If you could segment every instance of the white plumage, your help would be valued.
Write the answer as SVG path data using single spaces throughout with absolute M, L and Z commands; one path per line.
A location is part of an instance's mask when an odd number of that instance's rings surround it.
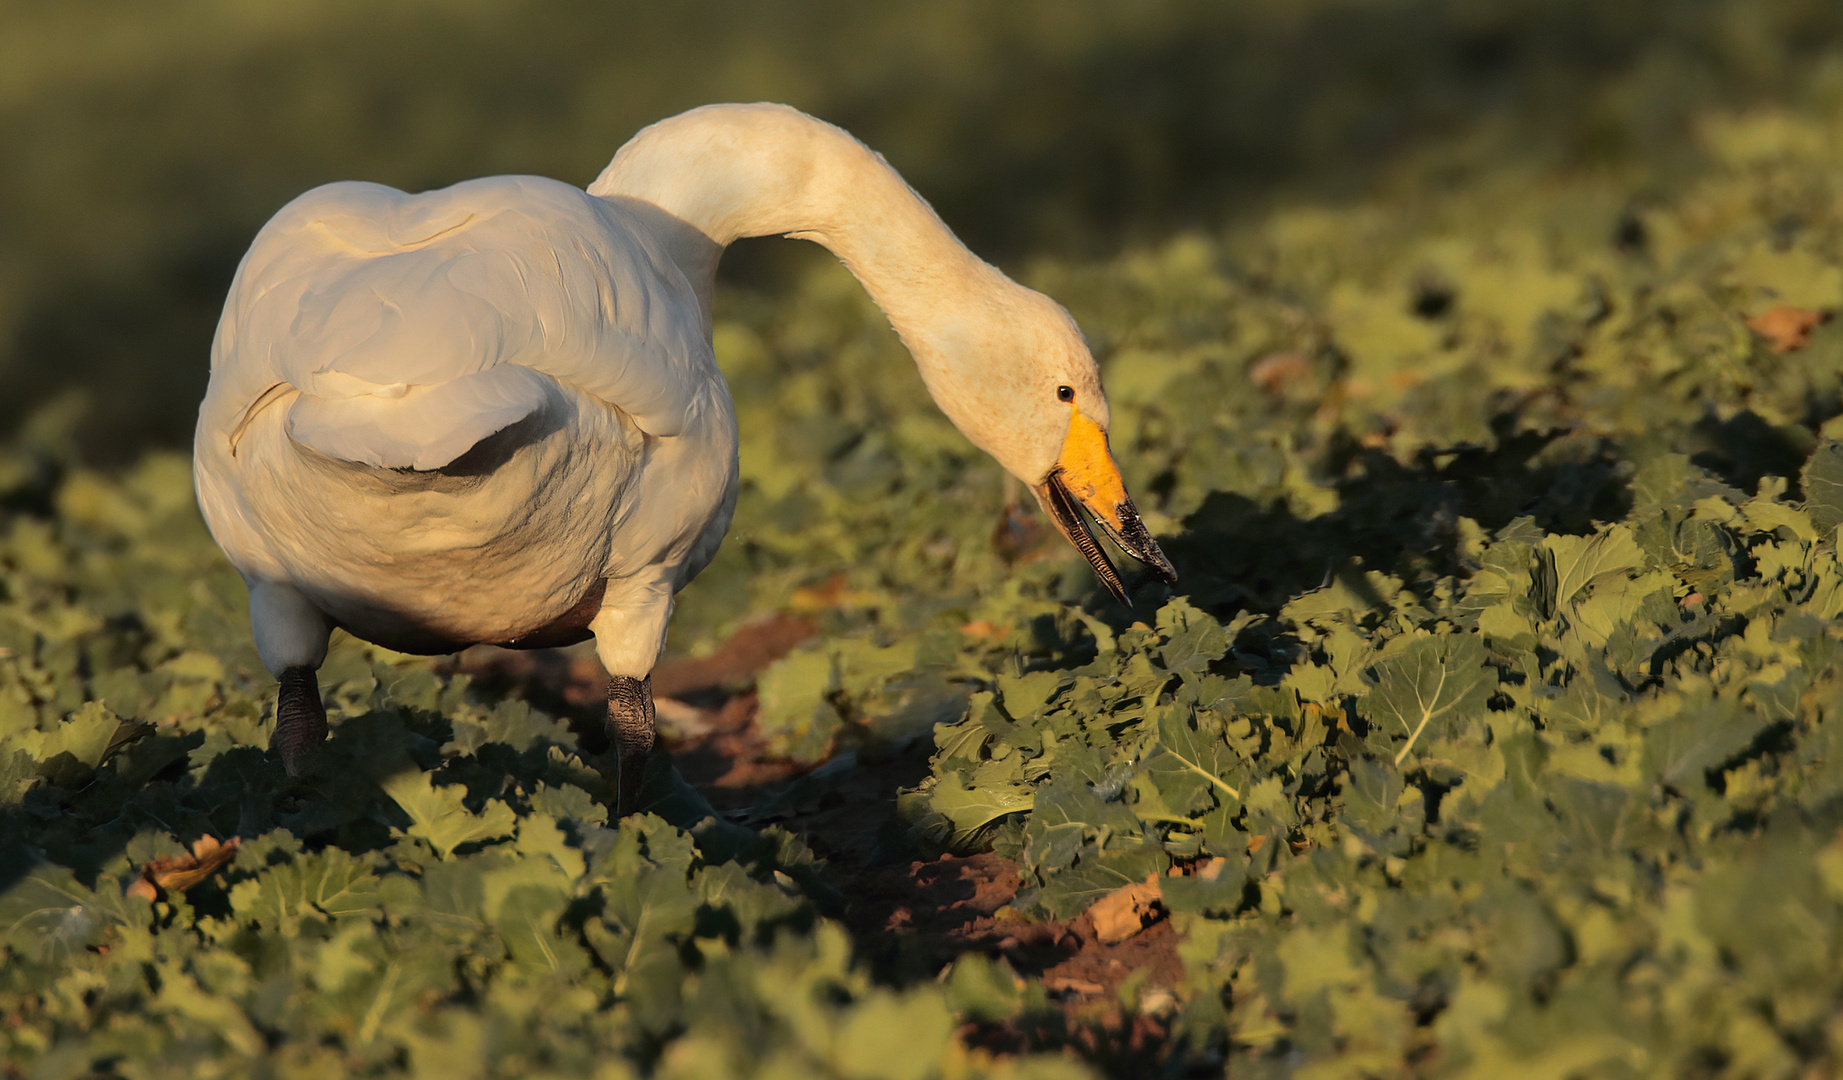
M 200 503 L 221 545 L 255 590 L 296 590 L 316 609 L 361 637 L 410 651 L 444 651 L 477 642 L 561 641 L 581 636 L 598 605 L 564 627 L 556 624 L 607 581 L 653 570 L 669 594 L 713 554 L 733 498 L 735 432 L 732 408 L 711 354 L 696 292 L 634 210 L 549 179 L 498 176 L 414 197 L 371 183 L 328 184 L 293 201 L 263 229 L 239 270 L 218 333 L 195 449 Z M 257 618 L 254 630 L 266 664 L 275 672 L 321 659 L 317 632 Z
M 219 326 L 195 443 L 196 490 L 207 524 L 250 588 L 253 635 L 265 663 L 290 689 L 287 674 L 319 667 L 332 626 L 403 651 L 442 652 L 475 643 L 555 645 L 592 633 L 611 677 L 644 680 L 661 650 L 673 595 L 713 557 L 737 494 L 734 408 L 710 350 L 709 296 L 720 251 L 738 236 L 784 233 L 817 240 L 839 255 L 872 293 L 915 356 L 932 395 L 961 429 L 1035 489 L 1073 540 L 1094 546 L 1070 500 L 1083 503 L 1132 554 L 1170 571 L 1133 512 L 1104 443 L 1108 410 L 1093 361 L 1066 312 L 972 256 L 882 159 L 841 131 L 783 106 L 711 106 L 653 125 L 627 145 L 589 191 L 540 177 L 492 177 L 414 196 L 372 183 L 332 183 L 298 197 L 263 227 L 238 271 Z M 1102 556 L 1095 567 L 1125 596 Z

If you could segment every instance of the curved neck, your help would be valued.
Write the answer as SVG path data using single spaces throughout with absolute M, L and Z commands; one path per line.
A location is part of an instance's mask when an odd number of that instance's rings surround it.
M 650 202 L 700 231 L 721 248 L 740 238 L 777 234 L 813 240 L 836 254 L 873 297 L 916 358 L 934 390 L 931 368 L 942 359 L 941 340 L 973 308 L 990 310 L 992 297 L 1020 287 L 971 253 L 891 166 L 846 132 L 784 105 L 711 105 L 653 124 L 628 142 L 587 191 L 601 197 L 625 196 Z

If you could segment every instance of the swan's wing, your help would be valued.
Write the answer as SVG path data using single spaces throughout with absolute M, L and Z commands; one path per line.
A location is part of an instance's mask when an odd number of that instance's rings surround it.
M 693 291 L 657 241 L 623 209 L 560 182 L 532 177 L 494 177 L 415 196 L 365 182 L 327 185 L 297 198 L 264 227 L 238 271 L 213 349 L 213 388 L 227 438 L 244 422 L 236 412 L 263 408 L 278 385 L 297 389 L 287 422 L 296 440 L 341 458 L 390 467 L 434 468 L 447 463 L 478 441 L 542 408 L 549 392 L 542 376 L 564 381 L 628 413 L 642 430 L 665 437 L 681 431 L 700 376 L 714 369 Z

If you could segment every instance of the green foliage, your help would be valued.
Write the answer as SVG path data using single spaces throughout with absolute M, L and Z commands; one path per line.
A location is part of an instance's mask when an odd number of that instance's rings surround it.
M 410 770 L 389 778 L 380 786 L 412 820 L 407 834 L 425 841 L 444 859 L 449 858 L 454 849 L 464 843 L 500 838 L 512 832 L 518 820 L 513 813 L 501 800 L 487 800 L 483 814 L 474 814 L 463 805 L 463 790 L 453 786 L 435 788 L 427 774 L 419 770 Z
M 75 471 L 49 490 L 54 514 L 8 513 L 0 539 L 0 700 L 5 702 L 7 768 L 0 815 L 0 1059 L 33 1075 L 528 1076 L 831 1076 L 880 1080 L 993 1075 L 1084 1075 L 1052 1060 L 981 1061 L 955 1039 L 961 1016 L 991 1013 L 991 992 L 873 986 L 842 929 L 822 916 L 811 855 L 786 833 L 750 833 L 691 811 L 675 826 L 651 814 L 609 823 L 607 785 L 563 725 L 519 703 L 480 701 L 466 679 L 438 676 L 430 663 L 341 640 L 322 673 L 334 734 L 315 773 L 295 782 L 262 753 L 274 692 L 249 648 L 235 577 L 217 558 L 192 509 L 184 460 L 155 456 L 118 482 Z M 140 867 L 201 835 L 243 838 L 233 862 L 201 883 L 151 902 L 126 893 Z
M 1385 224 L 1367 207 L 1281 214 L 1219 243 L 1185 241 L 1104 268 L 1042 270 L 1112 350 L 1116 443 L 1179 563 L 1181 597 L 1141 590 L 1140 622 L 1122 626 L 1100 601 L 1078 619 L 983 603 L 967 614 L 1031 630 L 990 671 L 963 717 L 935 728 L 933 773 L 910 799 L 918 832 L 947 847 L 992 846 L 1017 858 L 1029 886 L 1015 903 L 1042 916 L 1070 917 L 1113 888 L 1157 873 L 1183 945 L 1186 1031 L 1254 1072 L 1301 1063 L 1315 1075 L 1794 1075 L 1836 1068 L 1843 928 L 1836 700 L 1843 683 L 1843 570 L 1835 538 L 1843 480 L 1843 332 L 1827 325 L 1801 350 L 1777 354 L 1742 321 L 1781 302 L 1835 310 L 1835 220 L 1801 199 L 1831 199 L 1833 151 L 1791 138 L 1806 118 L 1774 115 L 1711 120 L 1715 164 L 1677 200 L 1643 211 L 1640 250 L 1617 252 L 1613 188 L 1581 179 L 1550 195 L 1469 190 Z M 1810 205 L 1815 226 L 1785 242 L 1765 236 L 1762 206 Z M 1570 240 L 1569 218 L 1597 198 L 1605 231 Z M 1264 389 L 1242 375 L 1279 355 L 1290 375 Z M 1416 308 L 1429 274 L 1439 277 L 1450 308 Z
M 1833 760 L 1843 563 L 1780 484 L 1761 484 L 1761 496 L 1699 507 L 1747 567 L 1719 589 L 1676 548 L 1645 550 L 1634 539 L 1685 519 L 1664 503 L 1583 536 L 1537 532 L 1526 517 L 1474 539 L 1462 569 L 1402 582 L 1378 622 L 1347 606 L 1295 602 L 1277 619 L 1245 625 L 1232 643 L 1219 633 L 1203 664 L 1185 633 L 1135 626 L 1086 668 L 1056 675 L 1062 695 L 1020 706 L 1009 743 L 1049 746 L 1031 811 L 997 832 L 974 818 L 960 836 L 1017 836 L 1038 911 L 1064 918 L 1168 863 L 1224 857 L 1228 871 L 1168 883 L 1167 904 L 1184 936 L 1192 1019 L 1254 1062 L 1285 1052 L 1360 1074 L 1408 1070 L 1407 1061 L 1437 1050 L 1441 1073 L 1491 1074 L 1516 1061 L 1599 1075 L 1691 1072 L 1698 1062 L 1751 1055 L 1760 1076 L 1835 1058 L 1824 1026 L 1843 990 L 1835 975 L 1843 933 L 1843 892 L 1827 885 L 1843 817 Z M 958 807 L 999 743 L 960 734 L 991 719 L 977 713 L 940 731 L 931 797 Z M 1197 610 L 1175 598 L 1159 613 L 1159 627 L 1195 626 Z M 1688 469 L 1685 492 L 1714 479 Z
M 1135 613 L 1117 611 L 1080 560 L 1003 519 L 1004 482 L 939 414 L 878 313 L 836 266 L 806 272 L 784 298 L 721 294 L 715 343 L 740 405 L 743 484 L 733 536 L 681 605 L 674 643 L 695 651 L 742 618 L 781 609 L 813 615 L 822 633 L 761 676 L 762 726 L 777 754 L 812 760 L 861 746 L 931 750 L 929 774 L 901 803 L 924 843 L 994 848 L 1019 864 L 1023 914 L 1071 918 L 1117 887 L 1155 877 L 1180 944 L 1172 1052 L 1243 1075 L 1824 1076 L 1843 1060 L 1843 732 L 1834 715 L 1843 676 L 1843 325 L 1827 322 L 1797 351 L 1776 352 L 1746 322 L 1780 304 L 1843 308 L 1836 61 L 1804 65 L 1769 31 L 1829 26 L 1820 4 L 1695 4 L 1595 77 L 1559 130 L 1561 169 L 1434 143 L 1338 201 L 1288 187 L 1290 202 L 1253 211 L 1206 186 L 1221 233 L 1179 236 L 1099 262 L 1041 260 L 1019 275 L 1067 302 L 1101 356 L 1114 409 L 1110 435 L 1132 491 L 1181 571 L 1180 596 L 1141 581 Z M 70 413 L 47 409 L 0 456 L 0 1035 L 7 1067 L 29 1075 L 851 1076 L 1082 1075 L 1061 1058 L 990 1060 L 959 1042 L 959 1025 L 1028 1024 L 1049 1006 L 1043 985 L 976 951 L 918 985 L 878 984 L 855 958 L 810 854 L 790 836 L 710 820 L 684 790 L 652 816 L 610 821 L 608 784 L 562 722 L 414 660 L 340 639 L 322 675 L 335 731 L 319 771 L 295 782 L 264 756 L 273 692 L 247 641 L 241 586 L 198 526 L 184 459 L 155 453 L 117 477 L 75 467 Z M 1319 4 L 1272 22 L 1216 22 L 1190 53 L 1184 17 L 1146 11 L 1135 64 L 1255 73 L 1207 101 L 1246 102 L 1248 86 L 1290 86 L 1209 51 L 1256 25 L 1240 53 L 1319 78 L 1379 29 L 1469 27 L 1480 50 L 1539 7 L 1560 51 L 1617 37 L 1618 5 Z M 1050 70 L 1113 101 L 1107 56 L 1125 30 L 1052 9 L 1025 63 L 1002 65 L 947 31 L 925 63 L 1006 72 L 959 107 L 981 123 L 863 131 L 909 170 L 970 144 L 1032 176 L 1059 159 L 978 108 Z M 1269 147 L 1296 164 L 1369 123 L 1330 94 L 1218 129 L 1212 148 Z M 442 146 L 379 158 L 378 177 L 415 186 L 549 159 L 463 154 L 438 87 L 409 106 L 414 131 Z M 179 896 L 129 897 L 137 869 L 206 835 L 243 838 L 234 863 Z M 61 309 L 0 270 L 39 372 L 86 308 Z M 152 279 L 159 244 L 105 213 L 68 250 L 109 250 L 118 278 Z M 911 70 L 867 51 L 846 91 L 771 92 L 843 118 Z M 571 113 L 553 173 L 593 171 L 621 124 Z M 355 109 L 291 90 L 264 154 Z M 120 201 L 87 198 L 42 154 L 24 191 L 73 190 L 81 207 L 142 207 L 132 175 L 97 169 Z M 1708 96 L 1734 81 L 1796 88 L 1802 108 L 1711 111 Z M 254 221 L 304 183 L 237 181 L 235 256 Z M 1632 164 L 1643 120 L 1697 133 L 1661 166 Z M 46 289 L 88 290 L 45 241 L 8 257 L 46 270 Z M 1428 117 L 1478 84 L 1430 63 Z M 198 83 L 272 58 L 226 46 Z M 73 97 L 42 114 L 76 132 L 89 109 Z M 1137 147 L 1139 113 L 1124 105 L 1108 129 Z M 1029 235 L 1063 234 L 1068 191 Z M 485 8 L 459 36 L 499 34 Z M 991 214 L 1040 201 L 1028 184 Z M 115 116 L 119 84 L 90 75 Z M 357 81 L 304 81 L 339 99 Z M 122 406 L 159 408 L 112 381 Z M 643 93 L 633 121 L 668 111 Z

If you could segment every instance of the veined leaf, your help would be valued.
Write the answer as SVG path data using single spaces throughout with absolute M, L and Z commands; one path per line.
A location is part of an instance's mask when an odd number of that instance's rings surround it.
M 960 834 L 970 833 L 1007 814 L 1030 810 L 1035 802 L 1035 788 L 1025 785 L 979 786 L 961 783 L 955 776 L 943 776 L 930 794 L 930 804 L 934 810 L 948 818 Z
M 1805 513 L 1821 535 L 1830 536 L 1843 520 L 1843 443 L 1828 439 L 1818 447 L 1806 464 L 1801 475 L 1801 482 L 1805 496 Z
M 266 868 L 253 879 L 242 881 L 231 889 L 231 906 L 242 919 L 293 934 L 301 918 L 309 915 L 336 919 L 372 913 L 379 908 L 379 878 L 365 864 L 339 848 L 331 847 L 319 852 L 298 854 L 289 860 Z
M 1644 565 L 1644 553 L 1638 545 L 1630 527 L 1617 525 L 1588 537 L 1551 535 L 1544 538 L 1540 548 L 1553 559 L 1555 584 L 1550 605 L 1556 607 L 1568 604 L 1585 588 L 1606 576 L 1638 570 Z
M 521 970 L 536 975 L 573 976 L 583 971 L 590 963 L 588 955 L 574 939 L 558 931 L 559 919 L 569 899 L 567 892 L 541 885 L 524 885 L 512 889 L 500 903 L 494 925 L 512 960 Z
M 605 964 L 616 973 L 612 987 L 645 1022 L 668 1023 L 674 1015 L 683 983 L 676 942 L 693 930 L 700 898 L 688 889 L 683 873 L 656 867 L 614 880 L 603 886 L 607 910 L 601 919 L 590 924 L 589 940 Z
M 1431 727 L 1436 734 L 1450 728 L 1456 721 L 1481 715 L 1497 685 L 1496 671 L 1487 665 L 1483 641 L 1476 636 L 1455 634 L 1413 638 L 1402 651 L 1375 664 L 1370 672 L 1375 687 L 1362 703 L 1363 713 L 1386 739 L 1405 738 L 1392 758 L 1400 766 Z
M 1145 763 L 1157 774 L 1175 773 L 1180 789 L 1198 784 L 1207 785 L 1229 799 L 1240 801 L 1240 792 L 1226 777 L 1240 761 L 1222 737 L 1219 724 L 1197 717 L 1186 718 L 1178 709 L 1166 708 L 1161 713 L 1158 724 L 1158 752 Z M 1168 792 L 1167 801 L 1173 804 L 1195 802 L 1194 794 L 1187 797 Z
M 1230 643 L 1223 627 L 1215 618 L 1197 609 L 1181 596 L 1167 602 L 1156 615 L 1158 629 L 1166 639 L 1160 654 L 1165 668 L 1176 674 L 1195 677 L 1204 673 L 1210 664 L 1221 657 Z
M 500 800 L 488 800 L 482 813 L 476 814 L 466 809 L 463 803 L 465 788 L 458 785 L 434 786 L 428 774 L 417 768 L 390 776 L 381 784 L 385 791 L 412 819 L 408 833 L 426 841 L 444 859 L 449 858 L 457 847 L 466 843 L 499 838 L 510 834 L 516 826 L 516 815 Z
M 98 942 L 110 927 L 127 924 L 136 906 L 144 913 L 146 904 L 125 899 L 118 888 L 112 897 L 84 887 L 67 868 L 41 865 L 0 894 L 0 939 L 18 953 L 48 963 L 66 963 L 87 947 Z
M 1159 847 L 1147 844 L 1085 856 L 1072 867 L 1053 876 L 1038 894 L 1037 903 L 1054 918 L 1070 918 L 1122 887 L 1143 882 L 1150 875 L 1162 875 L 1171 861 Z
M 1702 774 L 1747 747 L 1769 723 L 1768 718 L 1743 709 L 1740 700 L 1729 698 L 1688 707 L 1679 715 L 1648 730 L 1645 736 L 1645 755 L 1652 772 L 1662 783 L 1676 785 L 1701 781 Z

